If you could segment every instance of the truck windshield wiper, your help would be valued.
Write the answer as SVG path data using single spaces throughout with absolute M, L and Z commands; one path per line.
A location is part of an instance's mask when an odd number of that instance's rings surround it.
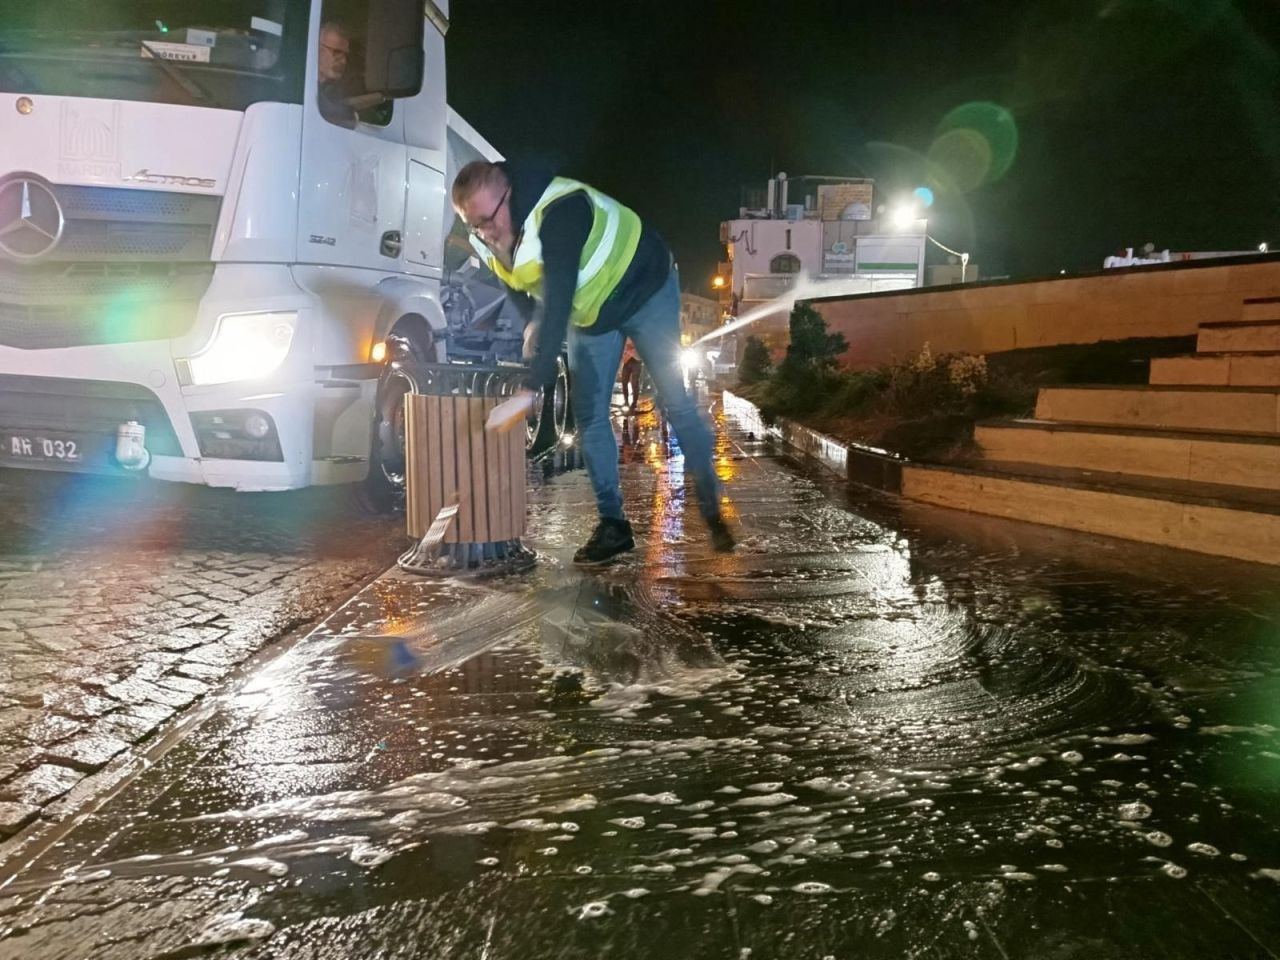
M 172 80 L 191 96 L 205 105 L 216 108 L 223 108 L 220 103 L 192 78 L 177 67 L 173 62 L 166 58 L 147 41 L 140 41 L 142 48 L 150 54 L 149 60 L 155 64 L 168 78 Z

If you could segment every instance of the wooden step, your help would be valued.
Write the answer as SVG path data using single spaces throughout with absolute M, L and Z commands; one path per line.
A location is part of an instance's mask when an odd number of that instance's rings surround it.
M 903 467 L 903 497 L 933 505 L 1267 564 L 1280 564 L 1280 506 L 1274 493 L 1260 499 L 1258 494 L 1223 496 L 1221 485 L 1178 484 L 1156 478 L 1138 478 L 1006 463 L 984 463 L 980 468 L 909 465 Z
M 1204 323 L 1199 325 L 1197 337 L 1197 353 L 1216 352 L 1271 352 L 1280 351 L 1280 319 L 1262 319 L 1224 322 Z
M 1280 432 L 1280 388 L 1201 386 L 1084 386 L 1043 387 L 1039 392 L 1035 414 L 1037 420 L 1114 425 L 1156 429 L 1199 430 L 1273 434 Z
M 1240 320 L 1245 322 L 1258 321 L 1280 321 L 1280 298 L 1274 297 L 1247 299 L 1243 302 Z
M 1280 492 L 1280 435 L 1222 434 L 1192 431 L 1151 430 L 1032 420 L 983 421 L 975 426 L 975 439 L 987 461 L 1011 461 L 1057 467 L 1215 484 Z
M 1280 386 L 1280 351 L 1248 353 L 1207 353 L 1190 356 L 1155 358 L 1151 360 L 1149 382 L 1154 385 Z

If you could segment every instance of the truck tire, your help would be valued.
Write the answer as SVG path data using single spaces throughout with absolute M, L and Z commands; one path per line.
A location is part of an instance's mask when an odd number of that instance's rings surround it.
M 572 427 L 572 416 L 569 399 L 569 377 L 566 359 L 563 355 L 557 359 L 556 378 L 551 388 L 542 391 L 526 423 L 526 448 L 530 457 L 539 457 L 556 448 Z
M 430 333 L 398 328 L 387 337 L 388 355 L 377 389 L 368 474 L 356 493 L 358 504 L 367 512 L 385 514 L 403 509 L 405 497 L 406 463 L 404 398 L 412 390 L 409 380 L 394 367 L 393 361 L 428 362 L 434 358 Z

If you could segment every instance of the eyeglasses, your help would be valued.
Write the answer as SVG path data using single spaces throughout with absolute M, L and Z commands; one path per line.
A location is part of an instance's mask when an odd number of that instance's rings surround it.
M 344 60 L 348 58 L 349 50 L 335 47 L 330 45 L 321 43 L 320 46 L 329 51 L 333 56 L 342 58 Z
M 475 236 L 480 237 L 481 231 L 492 225 L 502 207 L 506 203 L 510 190 L 509 184 L 498 203 L 490 214 L 474 224 L 467 224 L 468 231 Z

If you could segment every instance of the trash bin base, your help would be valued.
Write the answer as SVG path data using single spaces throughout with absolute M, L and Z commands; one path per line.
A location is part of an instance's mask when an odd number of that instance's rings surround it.
M 407 572 L 423 576 L 462 577 L 494 576 L 525 571 L 536 565 L 537 554 L 523 545 L 519 539 L 483 543 L 435 544 L 425 547 L 420 542 L 399 557 L 398 566 Z

